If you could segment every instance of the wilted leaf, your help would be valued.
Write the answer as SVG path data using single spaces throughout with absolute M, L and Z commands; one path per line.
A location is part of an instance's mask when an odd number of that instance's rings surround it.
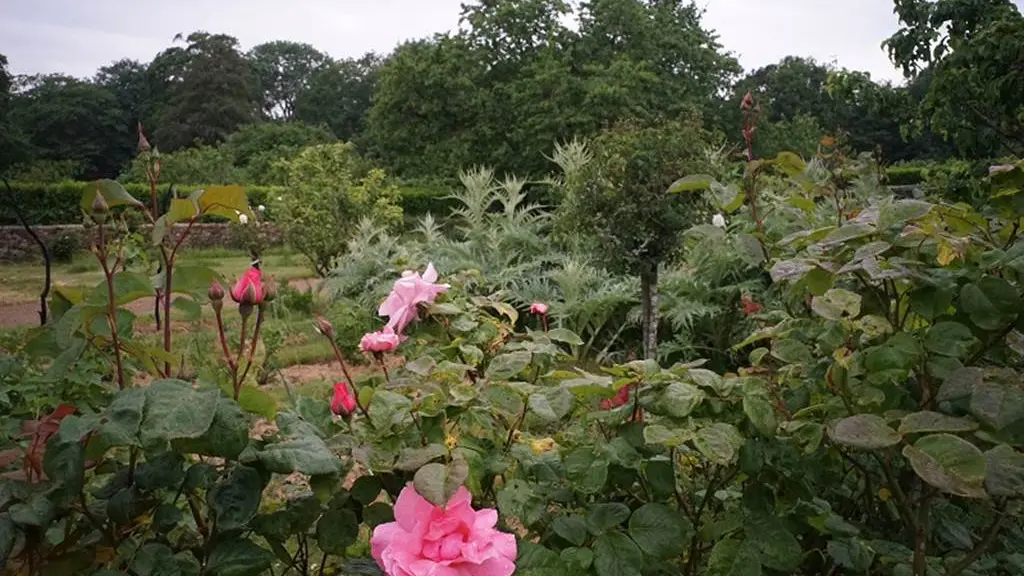
M 891 428 L 883 418 L 873 414 L 861 414 L 843 419 L 836 423 L 829 433 L 830 437 L 838 443 L 864 450 L 876 450 L 892 446 L 901 442 L 901 436 Z
M 968 432 L 978 429 L 977 423 L 965 419 L 929 411 L 922 411 L 909 414 L 902 419 L 899 428 L 899 433 L 904 434 L 945 432 Z
M 980 450 L 972 444 L 956 436 L 948 434 L 936 434 L 920 438 L 913 446 L 905 446 L 902 453 L 910 462 L 915 472 L 926 482 L 944 492 L 970 498 L 985 498 L 983 487 L 986 470 L 986 459 Z

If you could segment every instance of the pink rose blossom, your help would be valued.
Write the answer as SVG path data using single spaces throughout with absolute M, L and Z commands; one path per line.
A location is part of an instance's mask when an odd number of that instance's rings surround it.
M 431 303 L 436 299 L 437 295 L 444 292 L 450 287 L 446 284 L 436 284 L 438 273 L 431 262 L 422 276 L 417 272 L 405 271 L 400 279 L 395 282 L 392 291 L 380 306 L 378 312 L 379 316 L 389 316 L 387 327 L 397 334 L 401 334 L 410 323 L 417 318 L 418 305 L 422 303 Z
M 401 337 L 397 334 L 389 327 L 385 327 L 382 331 L 368 333 L 363 336 L 360 342 L 360 349 L 364 352 L 383 353 L 390 352 L 397 348 L 401 341 Z
M 251 266 L 238 280 L 230 292 L 231 297 L 235 302 L 256 305 L 262 304 L 264 300 L 264 289 L 262 281 L 262 273 L 260 269 Z
M 530 307 L 530 313 L 536 315 L 546 315 L 548 311 L 548 305 L 540 302 L 533 302 Z
M 510 576 L 515 570 L 517 548 L 515 536 L 494 529 L 498 519 L 497 510 L 488 508 L 477 511 L 471 508 L 471 495 L 465 487 L 460 487 L 445 507 L 435 506 L 418 494 L 410 482 L 402 491 L 394 507 L 395 522 L 379 525 L 374 529 L 371 540 L 371 553 L 387 576 Z

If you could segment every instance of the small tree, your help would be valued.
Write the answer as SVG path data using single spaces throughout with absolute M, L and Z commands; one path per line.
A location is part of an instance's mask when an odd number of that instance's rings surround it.
M 631 124 L 620 125 L 601 134 L 590 145 L 590 158 L 567 171 L 565 196 L 560 220 L 565 229 L 581 234 L 586 246 L 611 270 L 640 276 L 643 313 L 643 342 L 645 357 L 656 357 L 658 324 L 657 312 L 658 298 L 657 287 L 659 266 L 672 257 L 680 245 L 682 232 L 692 225 L 699 196 L 667 193 L 679 175 L 699 172 L 706 160 L 704 153 L 709 136 L 696 121 L 682 120 L 655 127 L 643 127 Z
M 359 221 L 365 217 L 383 227 L 400 222 L 402 215 L 397 188 L 389 183 L 384 170 L 368 168 L 354 152 L 354 147 L 346 142 L 308 147 L 283 165 L 288 190 L 278 201 L 276 221 L 281 228 L 286 241 L 308 259 L 318 275 L 325 276 L 336 264 Z

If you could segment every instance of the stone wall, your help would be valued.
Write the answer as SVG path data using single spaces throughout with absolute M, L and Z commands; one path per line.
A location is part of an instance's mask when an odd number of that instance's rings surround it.
M 247 247 L 238 227 L 225 224 L 194 224 L 184 244 L 185 248 L 192 247 L 208 248 L 212 247 L 235 248 L 241 249 Z M 0 226 L 0 261 L 41 260 L 39 247 L 22 226 Z M 80 225 L 33 226 L 37 235 L 50 247 L 60 236 L 71 236 L 79 248 L 85 251 L 96 232 L 95 227 L 88 229 Z M 283 241 L 279 230 L 271 225 L 264 223 L 259 226 L 245 231 L 258 233 L 261 246 L 268 247 L 281 245 Z M 186 225 L 176 225 L 173 233 L 177 236 L 185 231 Z M 141 233 L 148 237 L 150 226 L 140 228 Z

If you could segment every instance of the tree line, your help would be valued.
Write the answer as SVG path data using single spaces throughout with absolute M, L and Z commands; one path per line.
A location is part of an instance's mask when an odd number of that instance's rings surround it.
M 405 178 L 449 177 L 462 166 L 489 165 L 500 173 L 537 174 L 547 171 L 553 142 L 592 136 L 625 121 L 646 124 L 697 118 L 726 143 L 737 140 L 743 122 L 739 104 L 746 93 L 754 93 L 760 111 L 758 154 L 771 155 L 784 147 L 811 155 L 824 133 L 832 135 L 852 151 L 877 153 L 888 162 L 952 157 L 987 158 L 1024 152 L 1024 19 L 1011 0 L 894 0 L 901 27 L 883 46 L 907 78 L 903 86 L 874 81 L 867 73 L 842 69 L 796 55 L 744 75 L 736 59 L 703 24 L 701 10 L 689 0 L 584 0 L 573 5 L 563 0 L 479 0 L 463 5 L 459 30 L 403 43 L 387 55 L 369 53 L 359 58 L 335 59 L 307 44 L 273 40 L 244 52 L 234 36 L 199 31 L 180 37 L 146 63 L 125 59 L 100 68 L 91 79 L 58 74 L 11 76 L 6 58 L 0 55 L 0 170 L 31 174 L 36 169 L 63 172 L 74 178 L 115 177 L 124 172 L 135 154 L 138 124 L 162 152 L 186 151 L 237 140 L 231 158 L 248 162 L 308 143 L 335 139 L 354 143 L 360 153 Z

